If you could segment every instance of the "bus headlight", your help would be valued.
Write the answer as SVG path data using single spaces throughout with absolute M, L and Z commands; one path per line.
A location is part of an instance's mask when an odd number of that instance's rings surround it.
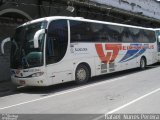
M 31 77 L 38 77 L 43 75 L 45 73 L 43 72 L 38 72 L 33 74 L 32 73 Z

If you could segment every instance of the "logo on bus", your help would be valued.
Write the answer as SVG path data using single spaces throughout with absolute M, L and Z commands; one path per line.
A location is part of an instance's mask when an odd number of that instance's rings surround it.
M 105 44 L 105 50 L 108 51 L 106 55 L 103 49 L 103 44 L 95 44 L 96 50 L 101 61 L 101 62 L 106 63 L 111 63 L 115 61 L 116 57 L 117 57 L 121 47 L 123 46 L 120 44 Z
M 147 49 L 154 49 L 154 45 L 144 44 L 145 45 L 141 44 L 138 44 L 134 43 L 136 44 L 131 44 L 128 46 L 127 46 L 120 44 L 105 44 L 105 48 L 103 45 L 104 44 L 95 44 L 96 50 L 99 57 L 101 61 L 101 62 L 106 63 L 113 63 L 117 57 L 119 53 L 121 50 L 125 51 L 125 54 L 119 62 L 126 62 L 135 58 L 143 54 L 146 50 Z

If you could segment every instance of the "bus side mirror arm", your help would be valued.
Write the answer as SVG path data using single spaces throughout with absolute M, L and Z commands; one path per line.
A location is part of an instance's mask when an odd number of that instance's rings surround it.
M 35 33 L 33 43 L 34 41 L 34 48 L 38 48 L 39 46 L 39 41 L 38 43 L 39 37 L 40 35 L 45 33 L 47 31 L 44 29 L 40 29 L 42 30 L 39 30 Z
M 6 43 L 11 41 L 11 38 L 9 37 L 5 39 L 4 39 L 1 44 L 1 52 L 4 56 L 4 46 Z

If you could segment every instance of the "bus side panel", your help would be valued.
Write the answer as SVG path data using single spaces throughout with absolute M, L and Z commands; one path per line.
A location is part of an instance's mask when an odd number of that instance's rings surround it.
M 117 51 L 116 47 L 117 48 L 119 46 L 116 46 L 120 44 L 116 43 L 95 43 L 95 50 L 96 48 L 95 55 L 95 65 L 96 75 L 98 75 L 110 73 L 117 71 L 120 71 L 126 69 L 126 63 L 119 63 L 119 61 L 122 57 L 124 54 L 124 52 Z
M 73 79 L 75 79 L 75 74 L 77 66 L 82 63 L 82 64 L 85 63 L 83 64 L 88 64 L 91 70 L 91 76 L 95 76 L 95 69 L 94 58 L 95 50 L 92 48 L 94 47 L 92 43 L 71 43 L 70 52 L 71 52 L 70 56 L 73 66 L 74 64 L 73 69 L 74 67 L 73 72 L 73 77 L 74 75 Z
M 73 80 L 73 76 L 72 71 L 73 67 L 71 66 L 73 66 L 71 62 L 72 61 L 65 60 L 65 59 L 60 62 L 56 64 L 49 65 L 47 66 L 47 70 L 48 80 L 49 78 L 52 82 L 52 84 L 56 84 L 66 82 Z

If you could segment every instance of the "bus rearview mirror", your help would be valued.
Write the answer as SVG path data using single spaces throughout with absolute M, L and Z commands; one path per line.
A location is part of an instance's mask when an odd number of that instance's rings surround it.
M 9 37 L 5 39 L 4 39 L 1 44 L 1 52 L 4 56 L 4 46 L 6 43 L 11 41 L 11 38 Z
M 40 35 L 45 33 L 45 29 L 40 29 L 42 30 L 39 30 L 35 33 L 33 43 L 34 41 L 34 48 L 38 48 L 39 47 L 39 43 L 38 40 L 39 42 L 39 37 Z

